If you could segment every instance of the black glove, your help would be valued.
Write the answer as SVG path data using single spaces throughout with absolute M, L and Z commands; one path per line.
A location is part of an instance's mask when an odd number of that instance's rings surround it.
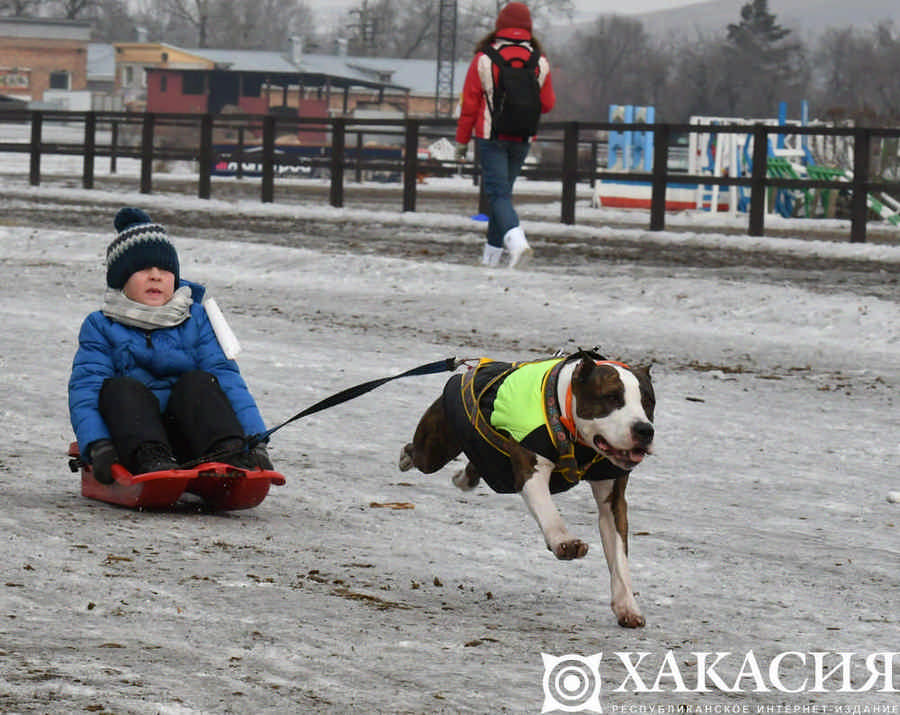
M 89 450 L 94 479 L 103 484 L 111 484 L 115 481 L 111 471 L 112 465 L 118 461 L 118 456 L 114 445 L 109 439 L 101 439 L 92 443 Z
M 257 444 L 251 451 L 251 460 L 263 470 L 270 471 L 274 469 L 273 465 L 268 455 L 267 449 L 265 444 Z

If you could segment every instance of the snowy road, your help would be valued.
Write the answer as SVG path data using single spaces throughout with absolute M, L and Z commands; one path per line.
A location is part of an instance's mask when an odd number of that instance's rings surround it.
M 810 243 L 778 281 L 764 271 L 665 265 L 665 261 L 608 260 L 603 254 L 574 270 L 544 259 L 526 272 L 487 272 L 461 257 L 446 262 L 429 253 L 339 249 L 347 225 L 309 215 L 326 241 L 305 247 L 209 239 L 214 213 L 197 228 L 172 230 L 185 276 L 208 284 L 245 347 L 240 366 L 271 424 L 344 387 L 450 355 L 532 359 L 560 347 L 599 344 L 608 355 L 637 363 L 652 361 L 658 397 L 656 453 L 635 471 L 629 489 L 632 573 L 648 626 L 635 631 L 620 629 L 609 608 L 609 581 L 589 490 L 579 487 L 555 499 L 572 531 L 591 545 L 579 562 L 556 562 L 518 497 L 456 491 L 448 469 L 434 476 L 397 472 L 396 459 L 422 411 L 442 388 L 443 376 L 405 380 L 287 427 L 273 438 L 272 459 L 289 480 L 256 509 L 228 514 L 132 512 L 82 499 L 63 457 L 70 438 L 64 391 L 80 321 L 98 303 L 103 283 L 101 257 L 111 230 L 0 224 L 0 307 L 4 328 L 0 398 L 5 437 L 0 462 L 0 711 L 12 713 L 539 713 L 544 702 L 542 654 L 603 655 L 601 702 L 608 713 L 672 706 L 853 708 L 896 706 L 897 695 L 872 687 L 864 656 L 900 650 L 900 508 L 884 498 L 900 486 L 900 309 L 897 290 L 869 288 L 897 280 L 900 248 L 859 247 L 859 258 L 841 258 L 850 247 Z M 840 692 L 840 672 L 814 693 L 811 652 L 859 654 L 846 668 L 853 692 Z M 671 251 L 683 243 L 728 252 L 729 238 L 648 237 L 637 231 L 621 240 Z M 696 693 L 698 653 L 728 652 L 716 670 L 726 685 Z M 403 236 L 410 246 L 443 243 L 432 222 L 409 219 Z M 643 692 L 616 653 L 641 653 L 645 691 L 667 666 L 657 692 Z M 564 252 L 596 239 L 579 233 L 570 245 L 550 225 L 533 224 Z M 451 244 L 476 256 L 479 237 L 460 224 Z M 743 664 L 750 650 L 762 666 L 765 690 Z M 780 661 L 781 690 L 772 683 L 767 665 L 784 652 L 796 652 Z M 756 249 L 777 264 L 779 252 L 764 242 Z M 893 664 L 893 688 L 900 688 L 900 657 Z M 842 283 L 842 270 L 870 278 Z M 679 692 L 673 666 L 687 683 Z M 816 268 L 803 276 L 803 256 Z

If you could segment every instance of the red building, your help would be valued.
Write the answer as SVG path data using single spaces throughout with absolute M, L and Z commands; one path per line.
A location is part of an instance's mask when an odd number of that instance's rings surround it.
M 362 96 L 376 104 L 383 103 L 386 93 L 408 99 L 408 89 L 386 83 L 346 64 L 347 58 L 312 56 L 295 53 L 292 58 L 278 52 L 217 50 L 185 50 L 160 43 L 121 43 L 116 45 L 117 82 L 130 107 L 157 113 L 265 114 L 274 113 L 287 117 L 324 118 L 337 114 L 347 114 L 352 98 L 355 102 Z M 300 143 L 323 144 L 327 139 L 323 131 L 297 132 Z

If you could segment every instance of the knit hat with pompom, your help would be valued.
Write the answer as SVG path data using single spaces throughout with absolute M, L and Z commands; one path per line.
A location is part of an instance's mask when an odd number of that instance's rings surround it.
M 504 29 L 515 28 L 523 29 L 531 32 L 532 28 L 532 21 L 530 12 L 528 8 L 524 3 L 518 2 L 510 2 L 501 10 L 497 18 L 495 30 L 499 31 Z
M 176 250 L 168 238 L 167 232 L 164 226 L 154 223 L 146 212 L 138 208 L 122 208 L 117 213 L 114 220 L 117 236 L 108 247 L 106 253 L 107 275 L 107 285 L 112 288 L 121 290 L 132 274 L 138 271 L 153 267 L 174 273 L 175 279 L 175 287 L 179 285 L 179 263 Z

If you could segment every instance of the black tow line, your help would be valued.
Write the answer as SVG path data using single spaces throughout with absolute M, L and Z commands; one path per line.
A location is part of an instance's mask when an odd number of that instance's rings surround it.
M 272 434 L 289 424 L 301 418 L 337 405 L 365 394 L 388 382 L 402 378 L 455 371 L 461 365 L 470 363 L 475 359 L 458 359 L 450 357 L 444 359 L 421 365 L 399 374 L 369 381 L 340 391 L 308 407 L 287 420 L 266 431 L 245 438 L 241 447 L 214 450 L 197 459 L 180 464 L 179 469 L 189 469 L 204 463 L 218 461 L 242 452 L 251 450 L 259 444 L 267 442 Z M 73 472 L 87 464 L 82 457 L 70 459 L 69 465 Z
M 266 431 L 247 438 L 248 450 L 263 442 L 267 442 L 272 434 L 289 424 L 301 418 L 329 408 L 353 399 L 371 391 L 390 381 L 406 377 L 419 376 L 449 371 L 455 371 L 461 364 L 466 364 L 469 360 L 457 360 L 454 356 L 444 359 L 421 365 L 396 375 L 373 380 L 345 389 L 326 398 L 306 408 L 280 424 Z

